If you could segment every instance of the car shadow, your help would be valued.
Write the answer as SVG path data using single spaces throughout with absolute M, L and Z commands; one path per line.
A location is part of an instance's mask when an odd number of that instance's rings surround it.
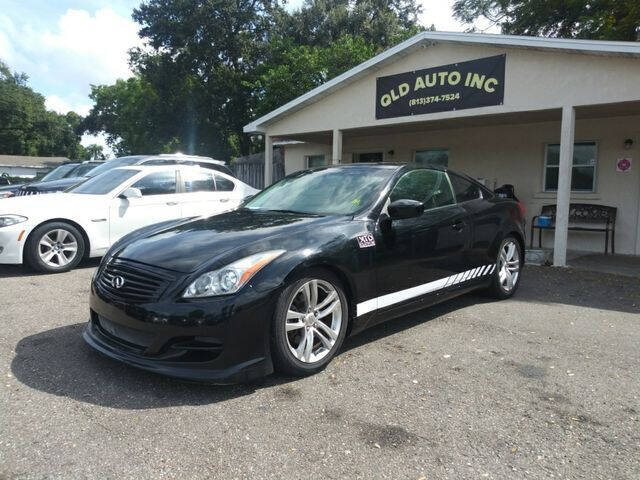
M 81 336 L 84 325 L 79 323 L 44 331 L 24 338 L 17 343 L 11 369 L 17 380 L 30 387 L 51 394 L 68 397 L 81 402 L 122 409 L 151 409 L 171 406 L 212 404 L 251 394 L 257 390 L 293 382 L 299 379 L 273 375 L 250 384 L 227 386 L 220 386 L 198 383 L 190 383 L 139 370 L 102 356 L 86 345 Z M 640 312 L 640 282 L 618 277 L 605 278 L 599 274 L 538 268 L 531 268 L 531 274 L 512 301 L 516 310 L 519 302 L 574 305 L 625 312 Z M 415 313 L 380 324 L 347 339 L 342 349 L 343 353 L 428 322 L 457 310 L 493 300 L 474 294 L 467 294 Z
M 26 265 L 0 265 L 0 278 L 27 277 L 27 276 L 58 275 L 56 274 L 38 272 Z M 78 266 L 76 266 L 74 270 L 89 269 L 94 269 L 100 264 L 100 258 L 89 258 L 81 261 Z
M 190 382 L 171 378 L 137 369 L 103 356 L 86 345 L 81 336 L 85 323 L 78 323 L 41 332 L 21 339 L 16 346 L 11 368 L 14 377 L 28 387 L 50 394 L 67 397 L 77 401 L 106 407 L 122 409 L 152 409 L 173 406 L 212 404 L 251 394 L 257 390 L 294 382 L 300 379 L 275 374 L 250 383 L 237 385 L 216 385 Z M 428 321 L 453 310 L 481 301 L 478 297 L 465 296 L 414 314 L 375 326 L 346 340 L 342 353 Z

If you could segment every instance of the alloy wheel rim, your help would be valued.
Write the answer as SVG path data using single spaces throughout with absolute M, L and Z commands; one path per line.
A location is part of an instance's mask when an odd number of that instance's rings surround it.
M 501 287 L 507 292 L 509 292 L 513 290 L 517 284 L 519 278 L 520 262 L 520 258 L 518 248 L 515 241 L 508 241 L 503 246 L 500 252 L 498 262 L 498 276 Z
M 66 266 L 74 260 L 78 251 L 78 245 L 77 240 L 71 232 L 63 229 L 55 229 L 48 232 L 40 239 L 38 247 L 38 253 L 44 264 L 51 267 L 58 268 Z
M 288 307 L 285 325 L 285 333 L 289 349 L 296 359 L 304 363 L 314 363 L 320 361 L 332 351 L 339 335 L 342 324 L 342 304 L 337 290 L 329 282 L 315 279 L 304 283 L 295 293 Z

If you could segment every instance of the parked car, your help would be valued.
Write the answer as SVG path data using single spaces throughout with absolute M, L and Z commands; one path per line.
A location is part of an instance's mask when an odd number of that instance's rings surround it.
M 90 319 L 84 333 L 86 342 L 101 353 L 139 368 L 176 377 L 226 383 L 249 380 L 278 370 L 295 376 L 316 373 L 335 356 L 347 334 L 479 288 L 500 299 L 511 297 L 519 286 L 524 251 L 523 210 L 519 202 L 498 197 L 471 178 L 442 169 L 390 164 L 355 164 L 300 171 L 263 190 L 238 209 L 214 217 L 168 222 L 134 232 L 116 243 L 105 256 L 91 284 Z
M 6 198 L 14 195 L 24 186 L 29 184 L 45 182 L 57 180 L 63 178 L 82 164 L 75 162 L 63 164 L 55 168 L 42 177 L 36 180 L 26 181 L 22 183 L 12 184 L 8 183 L 4 185 L 0 182 L 0 198 Z
M 153 167 L 145 166 L 123 167 L 113 169 L 91 178 L 68 192 L 44 196 L 17 197 L 5 199 L 0 208 L 0 263 L 19 264 L 25 262 L 41 272 L 60 272 L 72 269 L 85 257 L 100 257 L 114 241 L 133 230 L 162 221 L 211 215 L 237 207 L 246 197 L 258 191 L 228 175 L 194 166 L 171 165 Z
M 34 195 L 46 193 L 52 193 L 64 191 L 85 181 L 89 178 L 99 175 L 109 170 L 120 167 L 138 165 L 147 165 L 151 166 L 183 164 L 188 165 L 197 165 L 224 173 L 233 176 L 230 170 L 225 166 L 224 162 L 206 157 L 193 156 L 178 154 L 162 154 L 158 155 L 141 155 L 121 157 L 105 161 L 100 165 L 87 172 L 82 175 L 57 179 L 55 182 L 49 181 L 30 184 L 23 187 L 15 195 L 20 196 Z

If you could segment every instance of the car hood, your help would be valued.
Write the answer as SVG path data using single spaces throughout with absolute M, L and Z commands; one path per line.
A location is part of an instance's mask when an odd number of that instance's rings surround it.
M 3 199 L 0 205 L 0 214 L 12 214 L 21 215 L 31 218 L 39 218 L 47 215 L 47 211 L 56 216 L 61 216 L 70 211 L 77 212 L 79 207 L 87 209 L 95 208 L 100 205 L 104 204 L 104 197 L 95 195 L 82 195 L 58 192 L 53 194 L 45 195 L 37 195 L 10 197 Z
M 171 225 L 148 232 L 141 236 L 133 234 L 131 241 L 114 251 L 114 257 L 131 260 L 166 269 L 186 273 L 190 273 L 224 255 L 236 250 L 246 249 L 256 242 L 264 242 L 264 249 L 286 248 L 287 239 L 293 238 L 297 232 L 314 227 L 318 224 L 329 222 L 333 217 L 325 217 L 269 211 L 261 212 L 241 209 L 206 218 L 201 218 L 177 225 Z
M 41 182 L 36 182 L 26 185 L 25 189 L 29 190 L 48 191 L 61 191 L 65 190 L 70 187 L 81 183 L 87 179 L 87 177 L 71 177 L 56 180 Z
M 12 184 L 10 185 L 6 185 L 0 186 L 0 191 L 10 191 L 15 190 L 26 184 Z

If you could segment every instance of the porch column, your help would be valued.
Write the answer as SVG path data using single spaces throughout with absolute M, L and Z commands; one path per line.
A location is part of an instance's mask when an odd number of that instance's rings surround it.
M 573 106 L 564 106 L 562 112 L 559 166 L 557 197 L 557 206 L 555 228 L 553 266 L 566 266 L 569 211 L 571 187 L 571 179 L 574 147 L 575 125 L 575 110 Z
M 264 188 L 265 188 L 272 184 L 273 178 L 273 144 L 272 137 L 268 135 L 265 135 L 265 147 L 264 180 Z
M 342 161 L 342 137 L 343 133 L 342 130 L 334 129 L 333 132 L 332 160 L 332 164 L 340 164 Z

